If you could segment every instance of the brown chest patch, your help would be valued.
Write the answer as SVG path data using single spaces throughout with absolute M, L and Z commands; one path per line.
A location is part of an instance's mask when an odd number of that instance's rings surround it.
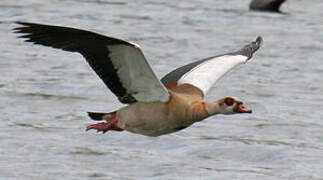
M 174 86 L 170 89 L 175 92 L 184 94 L 197 95 L 201 97 L 202 99 L 204 96 L 204 95 L 202 91 L 198 88 L 192 85 L 188 84 L 183 84 L 178 86 Z M 176 83 L 177 85 L 177 82 Z

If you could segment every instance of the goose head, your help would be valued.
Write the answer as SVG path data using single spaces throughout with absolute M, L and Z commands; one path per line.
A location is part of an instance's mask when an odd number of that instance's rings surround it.
M 235 97 L 226 97 L 217 101 L 218 107 L 218 112 L 222 114 L 229 114 L 246 113 L 252 113 L 252 110 L 247 108 L 247 107 L 243 105 L 243 102 L 239 99 Z

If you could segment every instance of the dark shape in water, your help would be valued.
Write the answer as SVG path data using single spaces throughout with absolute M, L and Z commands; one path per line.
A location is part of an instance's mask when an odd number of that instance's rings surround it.
M 280 13 L 280 11 L 279 9 L 282 3 L 286 1 L 287 0 L 252 0 L 249 7 L 250 10 L 263 11 L 277 12 Z

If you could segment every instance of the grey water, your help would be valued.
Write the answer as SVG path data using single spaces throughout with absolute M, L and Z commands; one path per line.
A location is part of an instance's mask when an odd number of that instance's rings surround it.
M 0 0 L 0 180 L 25 179 L 29 180 L 58 179 L 93 179 L 97 180 L 114 179 L 164 179 L 275 180 L 279 179 L 304 180 L 316 180 L 323 179 L 323 4 L 322 0 L 288 0 L 282 7 L 283 14 L 279 14 L 248 11 L 249 0 L 196 0 L 176 1 L 154 0 L 68 0 Z M 253 110 L 252 114 L 226 116 L 220 115 L 209 118 L 177 133 L 154 138 L 123 132 L 109 132 L 105 134 L 99 134 L 94 131 L 85 132 L 85 127 L 93 122 L 87 116 L 86 111 L 112 111 L 122 106 L 95 74 L 80 55 L 24 42 L 12 33 L 12 28 L 17 27 L 13 22 L 18 20 L 32 22 L 68 26 L 90 30 L 103 34 L 128 40 L 140 45 L 156 74 L 160 77 L 177 67 L 199 59 L 237 50 L 260 35 L 264 37 L 264 45 L 248 63 L 239 67 L 218 82 L 206 99 L 211 100 L 227 96 L 235 96 L 244 100 Z

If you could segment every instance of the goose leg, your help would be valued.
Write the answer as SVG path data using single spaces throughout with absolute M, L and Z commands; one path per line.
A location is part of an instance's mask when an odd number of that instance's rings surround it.
M 105 133 L 110 130 L 120 131 L 124 130 L 122 129 L 117 126 L 117 122 L 118 122 L 117 118 L 114 118 L 106 122 L 103 122 L 89 125 L 88 127 L 87 125 L 86 131 L 93 129 L 96 129 L 97 131 L 98 132 L 103 131 L 101 132 Z

